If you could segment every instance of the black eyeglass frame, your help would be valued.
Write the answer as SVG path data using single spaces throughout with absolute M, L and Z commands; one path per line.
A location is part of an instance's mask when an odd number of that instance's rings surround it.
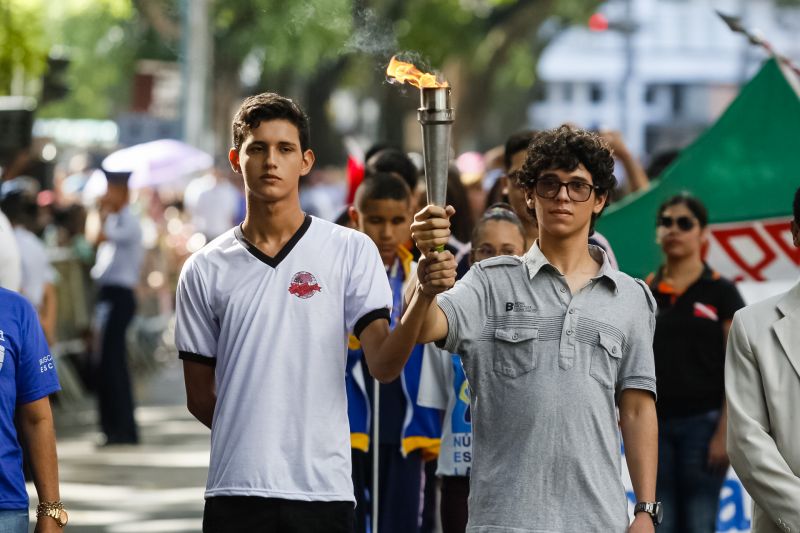
M 567 195 L 569 199 L 575 202 L 581 203 L 589 201 L 592 192 L 598 194 L 603 192 L 603 188 L 599 186 L 578 180 L 573 180 L 566 182 L 553 178 L 548 177 L 544 178 L 537 178 L 531 182 L 529 188 L 533 190 L 537 196 L 546 199 L 555 199 L 560 193 L 561 187 L 565 187 L 567 191 Z M 552 196 L 546 196 L 542 194 L 537 190 L 537 185 L 541 182 L 547 182 L 558 183 L 558 187 Z M 571 193 L 570 185 L 577 184 L 588 187 L 589 192 L 585 199 L 575 199 Z

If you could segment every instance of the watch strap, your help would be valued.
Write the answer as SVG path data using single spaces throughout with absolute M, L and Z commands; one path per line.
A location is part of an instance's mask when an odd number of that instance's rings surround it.
M 653 521 L 654 525 L 658 526 L 660 522 L 658 514 L 658 510 L 659 502 L 638 502 L 634 508 L 634 515 L 635 515 L 641 512 L 647 513 Z

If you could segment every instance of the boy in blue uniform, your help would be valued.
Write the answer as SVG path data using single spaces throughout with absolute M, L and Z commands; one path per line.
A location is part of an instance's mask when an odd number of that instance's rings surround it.
M 416 402 L 422 361 L 423 345 L 416 345 L 413 350 L 400 378 L 380 386 L 378 419 L 379 441 L 379 530 L 383 532 L 418 532 L 423 461 L 438 456 L 441 430 L 439 414 L 436 410 L 420 406 Z M 411 192 L 404 180 L 392 174 L 379 172 L 366 179 L 357 191 L 350 215 L 356 228 L 370 237 L 377 247 L 389 278 L 393 300 L 390 324 L 394 327 L 403 311 L 403 293 L 416 267 L 411 254 L 402 244 L 409 240 L 412 215 Z M 369 455 L 371 402 L 373 381 L 366 372 L 358 340 L 351 336 L 348 353 L 348 369 L 346 377 L 348 396 L 348 416 L 351 428 L 351 443 L 353 450 L 353 478 L 358 506 L 356 531 L 364 531 L 368 504 L 365 497 L 370 463 Z
M 32 473 L 40 503 L 37 510 L 37 533 L 58 532 L 67 522 L 67 515 L 60 500 L 54 427 L 48 396 L 60 389 L 54 363 L 36 313 L 32 305 L 19 294 L 0 288 L 0 459 L 0 532 L 23 533 L 28 531 L 28 500 L 23 473 L 21 440 L 26 446 Z M 20 436 L 15 425 L 15 417 L 18 417 Z

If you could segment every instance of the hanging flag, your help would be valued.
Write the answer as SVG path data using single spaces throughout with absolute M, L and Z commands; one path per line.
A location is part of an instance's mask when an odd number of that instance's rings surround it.
M 719 120 L 680 154 L 648 191 L 628 197 L 610 207 L 598 221 L 598 229 L 613 245 L 621 270 L 640 278 L 655 270 L 662 261 L 661 250 L 655 242 L 655 218 L 658 207 L 667 198 L 684 191 L 694 194 L 705 203 L 709 212 L 709 238 L 706 259 L 721 275 L 736 281 L 796 280 L 800 271 L 800 251 L 793 246 L 790 228 L 793 195 L 799 184 L 796 155 L 800 152 L 800 81 L 794 72 L 771 58 L 743 89 Z

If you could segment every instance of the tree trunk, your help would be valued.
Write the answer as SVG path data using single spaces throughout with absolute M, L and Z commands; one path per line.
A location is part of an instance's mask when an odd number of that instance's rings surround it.
M 342 56 L 335 61 L 321 65 L 314 76 L 307 83 L 305 89 L 305 109 L 311 120 L 312 144 L 316 157 L 316 164 L 318 168 L 331 165 L 343 165 L 346 160 L 346 153 L 339 133 L 333 128 L 327 108 L 332 93 L 337 87 L 348 60 L 348 56 Z
M 460 58 L 449 68 L 456 76 L 452 83 L 456 109 L 456 118 L 453 129 L 453 145 L 459 150 L 478 149 L 479 134 L 487 119 L 488 112 L 492 107 L 491 101 L 499 96 L 493 94 L 493 81 L 501 66 L 506 62 L 509 51 L 514 43 L 518 42 L 533 28 L 538 28 L 552 10 L 552 0 L 544 0 L 527 4 L 514 13 L 509 12 L 502 23 L 490 29 L 482 46 L 493 46 L 494 48 L 486 65 L 470 68 L 472 64 L 471 58 Z M 520 114 L 524 115 L 524 110 L 520 110 Z

